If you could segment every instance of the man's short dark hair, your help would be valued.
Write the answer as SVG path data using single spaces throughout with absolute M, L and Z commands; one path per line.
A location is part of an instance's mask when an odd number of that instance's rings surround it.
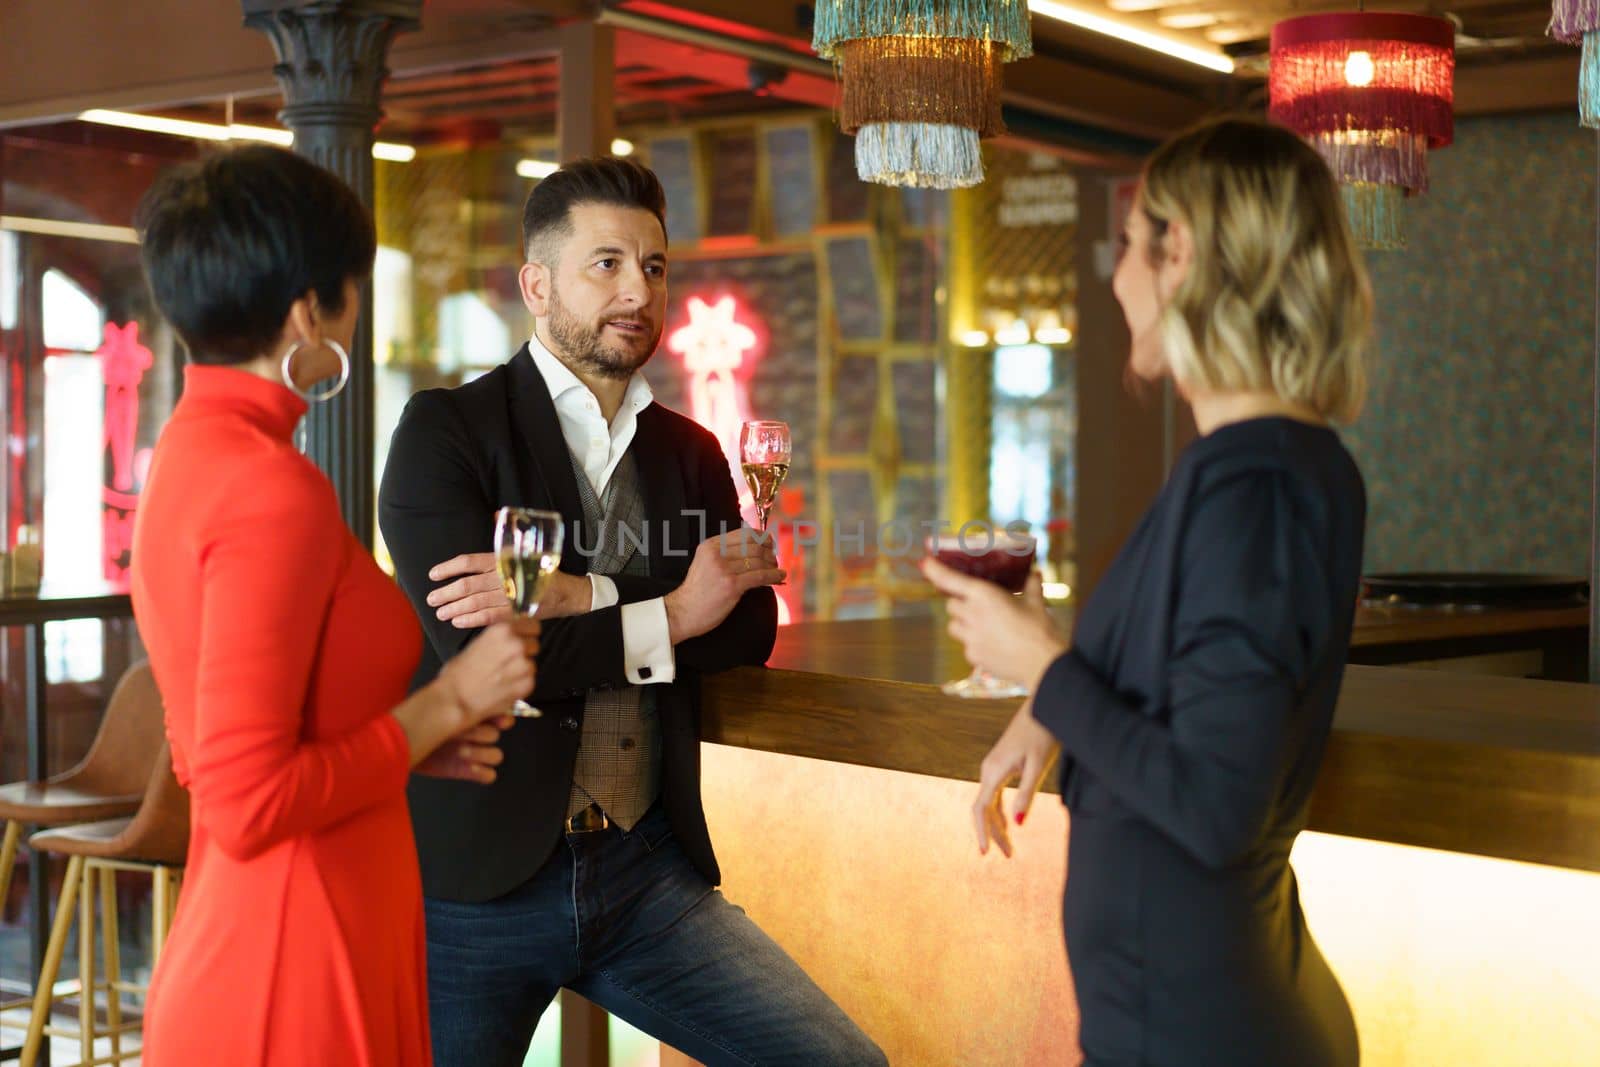
M 309 291 L 316 294 L 321 310 L 334 316 L 343 312 L 346 280 L 361 280 L 371 273 L 377 243 L 371 215 L 344 181 L 307 159 L 283 148 L 255 145 L 222 151 L 164 174 L 143 197 L 134 220 L 142 239 L 142 257 L 154 300 L 180 336 L 195 363 L 241 363 L 262 355 L 278 340 L 291 305 Z
M 625 158 L 600 157 L 574 161 L 536 183 L 526 201 L 523 216 L 524 252 L 528 259 L 552 266 L 560 243 L 571 233 L 570 210 L 577 204 L 592 203 L 641 208 L 654 214 L 665 230 L 665 195 L 658 179 L 650 169 Z

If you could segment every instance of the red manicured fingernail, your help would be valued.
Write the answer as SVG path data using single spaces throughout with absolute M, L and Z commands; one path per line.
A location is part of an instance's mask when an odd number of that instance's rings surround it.
M 1026 811 L 1020 811 L 1015 814 L 1015 821 L 1019 826 L 1023 824 L 1026 816 Z

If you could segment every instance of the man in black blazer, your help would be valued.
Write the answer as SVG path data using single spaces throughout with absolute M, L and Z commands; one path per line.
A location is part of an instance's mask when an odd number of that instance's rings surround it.
M 568 987 L 707 1064 L 881 1064 L 882 1053 L 776 944 L 715 889 L 720 876 L 702 812 L 699 785 L 699 673 L 764 662 L 775 640 L 776 604 L 770 586 L 784 578 L 770 547 L 741 525 L 737 495 L 718 441 L 696 423 L 655 403 L 639 370 L 657 347 L 665 316 L 667 258 L 662 190 L 651 171 L 625 160 L 601 159 L 571 164 L 536 185 L 525 208 L 521 293 L 536 322 L 532 338 L 508 362 L 465 386 L 414 395 L 395 430 L 380 492 L 380 522 L 401 586 L 418 610 L 429 639 L 414 683 L 424 684 L 487 623 L 510 613 L 489 553 L 495 510 L 507 505 L 559 511 L 568 548 L 540 607 L 544 622 L 536 688 L 528 698 L 543 714 L 518 720 L 497 739 L 504 759 L 488 785 L 414 777 L 409 797 L 426 894 L 430 1007 L 435 1058 L 440 1067 L 508 1067 L 521 1063 L 538 1019 L 560 988 Z

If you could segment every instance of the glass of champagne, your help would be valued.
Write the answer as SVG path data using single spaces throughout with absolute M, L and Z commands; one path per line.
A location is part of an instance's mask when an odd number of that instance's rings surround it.
M 789 426 L 783 421 L 745 421 L 741 426 L 740 441 L 741 467 L 758 511 L 760 532 L 766 532 L 770 510 L 787 475 L 791 456 L 791 440 Z
M 926 545 L 928 553 L 941 563 L 965 574 L 992 582 L 1014 594 L 1022 593 L 1035 563 L 1037 542 L 1034 536 L 987 528 L 981 531 L 946 534 L 928 538 Z M 945 683 L 941 688 L 946 694 L 972 698 L 993 698 L 1027 696 L 1027 690 L 1018 684 L 999 678 L 975 666 L 966 678 Z
M 544 590 L 560 563 L 564 537 L 564 524 L 558 512 L 503 506 L 497 513 L 494 540 L 497 569 L 514 612 L 526 618 L 536 617 Z M 543 712 L 520 699 L 513 704 L 512 715 L 537 719 Z

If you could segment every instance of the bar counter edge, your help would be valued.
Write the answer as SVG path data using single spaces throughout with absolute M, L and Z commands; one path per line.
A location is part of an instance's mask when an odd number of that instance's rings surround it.
M 1313 803 L 1308 828 L 1334 834 L 1600 872 L 1600 688 L 1580 684 L 1353 665 L 1349 667 Z M 975 782 L 981 760 L 1019 703 L 1015 700 L 966 700 L 946 696 L 933 684 L 831 673 L 821 670 L 752 667 L 705 677 L 702 740 L 757 750 Z

